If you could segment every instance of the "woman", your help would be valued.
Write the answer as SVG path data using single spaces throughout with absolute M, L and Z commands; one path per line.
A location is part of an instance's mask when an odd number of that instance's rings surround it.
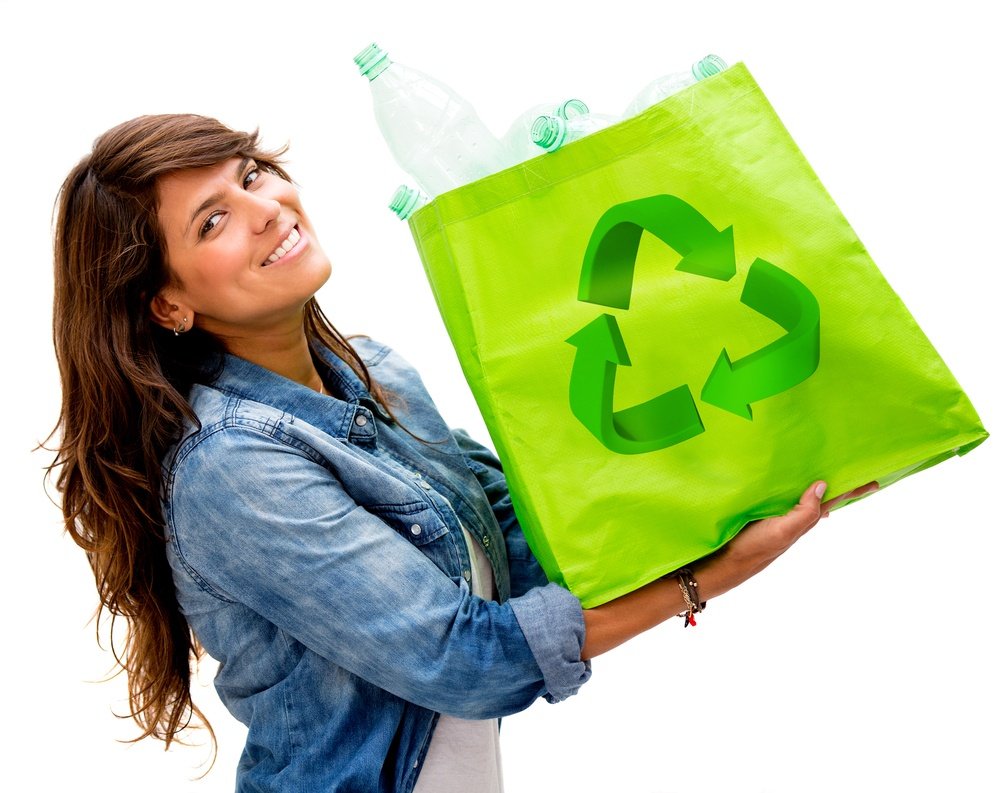
M 313 298 L 332 268 L 276 152 L 261 151 L 257 139 L 200 116 L 172 115 L 135 118 L 105 133 L 62 185 L 56 231 L 55 345 L 64 387 L 57 463 L 67 529 L 89 555 L 103 608 L 127 620 L 130 632 L 118 659 L 127 672 L 134 717 L 146 735 L 170 741 L 201 713 L 190 699 L 190 660 L 204 649 L 221 663 L 215 684 L 224 703 L 250 730 L 238 771 L 238 790 L 489 791 L 502 789 L 496 719 L 525 708 L 541 695 L 553 703 L 574 694 L 590 675 L 589 660 L 675 614 L 696 609 L 762 570 L 841 500 L 865 494 L 874 484 L 823 504 L 824 483 L 813 483 L 790 514 L 749 524 L 731 543 L 684 575 L 663 580 L 585 612 L 572 594 L 545 579 L 516 522 L 499 462 L 485 448 L 443 423 L 415 371 L 387 347 L 364 337 L 349 343 L 327 321 Z

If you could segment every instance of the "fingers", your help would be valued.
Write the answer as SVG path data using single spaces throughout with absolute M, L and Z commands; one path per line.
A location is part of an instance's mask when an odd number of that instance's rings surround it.
M 751 522 L 726 546 L 729 559 L 744 560 L 744 564 L 753 571 L 741 580 L 762 570 L 791 546 L 828 514 L 830 509 L 843 501 L 865 495 L 877 489 L 877 483 L 873 482 L 823 503 L 822 499 L 827 490 L 827 482 L 817 481 L 810 485 L 803 493 L 799 501 L 788 513 Z
M 801 532 L 806 531 L 817 523 L 820 518 L 827 517 L 832 509 L 845 502 L 862 497 L 878 489 L 878 482 L 872 482 L 842 494 L 826 502 L 821 501 L 827 490 L 827 483 L 821 480 L 812 484 L 803 494 L 795 508 L 787 515 Z
M 827 489 L 827 483 L 824 481 L 819 481 L 812 486 L 803 496 L 804 499 L 809 496 L 817 500 L 822 499 L 822 497 L 825 493 Z M 800 503 L 803 501 L 800 498 Z
M 812 484 L 803 494 L 798 503 L 784 518 L 789 528 L 796 536 L 800 535 L 816 524 L 821 517 L 822 505 L 822 497 L 827 488 L 827 482 L 819 481 Z
M 822 504 L 821 509 L 821 517 L 827 517 L 832 509 L 843 503 L 860 498 L 878 490 L 879 486 L 877 481 L 873 481 L 838 496 Z
M 801 509 L 811 512 L 815 511 L 818 512 L 822 505 L 822 497 L 825 493 L 827 489 L 827 483 L 824 481 L 817 481 L 808 487 L 801 497 L 795 509 Z

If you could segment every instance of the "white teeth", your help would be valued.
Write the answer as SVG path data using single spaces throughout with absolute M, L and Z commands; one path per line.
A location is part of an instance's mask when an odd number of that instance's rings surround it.
M 282 242 L 268 258 L 266 263 L 273 263 L 277 261 L 292 248 L 295 246 L 300 239 L 300 234 L 296 228 L 293 228 L 286 239 Z

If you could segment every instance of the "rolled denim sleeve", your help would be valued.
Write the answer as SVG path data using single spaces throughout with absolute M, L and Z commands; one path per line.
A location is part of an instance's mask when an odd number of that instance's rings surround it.
M 501 604 L 474 597 L 465 585 L 457 585 L 405 537 L 370 510 L 356 503 L 319 455 L 300 445 L 296 447 L 251 427 L 233 426 L 208 434 L 180 456 L 167 483 L 166 514 L 176 556 L 192 579 L 217 598 L 243 603 L 297 641 L 342 668 L 406 700 L 433 710 L 469 719 L 499 717 L 520 711 L 541 695 L 555 702 L 574 694 L 590 675 L 589 665 L 580 660 L 584 623 L 578 599 L 556 585 L 537 588 Z
M 590 661 L 580 662 L 580 656 L 585 634 L 582 610 L 578 599 L 566 590 L 552 582 L 544 587 L 532 589 L 525 594 L 509 601 L 534 656 L 544 674 L 547 692 L 543 695 L 549 703 L 557 703 L 576 693 L 591 674 Z M 550 629 L 551 624 L 568 624 L 573 627 L 570 633 Z
M 550 582 L 529 546 L 516 516 L 500 461 L 493 452 L 473 439 L 464 429 L 453 429 L 452 434 L 464 456 L 467 465 L 476 477 L 483 489 L 504 536 L 510 568 L 511 597 L 522 595 L 537 587 L 544 587 Z

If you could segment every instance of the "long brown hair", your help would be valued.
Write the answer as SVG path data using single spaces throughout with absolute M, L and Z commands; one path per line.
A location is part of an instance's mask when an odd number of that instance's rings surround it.
M 87 553 L 98 589 L 97 628 L 104 609 L 112 616 L 112 651 L 118 665 L 127 672 L 131 715 L 143 731 L 135 740 L 153 736 L 169 743 L 195 719 L 212 729 L 190 697 L 191 667 L 202 651 L 179 609 L 166 556 L 161 504 L 161 458 L 178 436 L 185 418 L 196 421 L 185 398 L 192 384 L 221 358 L 221 343 L 197 327 L 178 337 L 151 321 L 149 302 L 170 280 L 164 242 L 157 222 L 156 179 L 174 171 L 215 165 L 236 156 L 252 157 L 260 167 L 291 181 L 279 163 L 285 148 L 270 152 L 259 147 L 258 134 L 233 131 L 212 118 L 194 115 L 151 115 L 130 120 L 104 133 L 66 179 L 59 193 L 54 238 L 54 342 L 63 390 L 55 460 L 49 468 L 61 493 L 66 530 Z M 352 367 L 389 415 L 388 395 L 374 383 L 359 356 L 311 299 L 305 308 L 304 327 L 311 346 L 329 348 Z M 117 617 L 127 622 L 123 645 L 116 647 L 113 628 Z

